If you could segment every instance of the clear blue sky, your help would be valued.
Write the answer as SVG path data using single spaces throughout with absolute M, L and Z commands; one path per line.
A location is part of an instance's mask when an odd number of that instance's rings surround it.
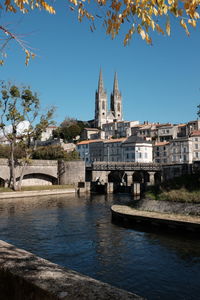
M 28 15 L 22 15 L 10 16 L 6 14 L 1 14 L 1 24 L 10 24 L 9 28 L 22 35 L 24 39 L 33 47 L 37 57 L 29 63 L 27 68 L 24 63 L 25 56 L 21 50 L 14 42 L 10 43 L 7 53 L 8 57 L 4 66 L 0 68 L 0 79 L 10 80 L 17 84 L 22 84 L 30 85 L 33 90 L 38 92 L 43 107 L 54 105 L 58 108 L 54 117 L 58 124 L 63 121 L 66 116 L 87 120 L 94 118 L 95 91 L 97 87 L 100 66 L 102 67 L 104 84 L 109 98 L 113 86 L 114 72 L 118 74 L 119 85 L 123 98 L 124 119 L 144 121 L 181 123 L 196 119 L 197 106 L 200 102 L 200 25 L 195 30 L 191 28 L 191 37 L 187 37 L 183 29 L 178 24 L 173 24 L 171 37 L 163 37 L 162 35 L 152 34 L 153 40 L 153 46 L 149 46 L 138 37 L 133 37 L 129 46 L 123 47 L 123 38 L 121 33 L 114 41 L 107 37 L 101 25 L 94 33 L 90 32 L 88 21 L 78 22 L 74 13 L 70 13 L 66 8 L 66 2 L 60 1 L 56 16 L 52 16 L 45 12 L 35 11 Z

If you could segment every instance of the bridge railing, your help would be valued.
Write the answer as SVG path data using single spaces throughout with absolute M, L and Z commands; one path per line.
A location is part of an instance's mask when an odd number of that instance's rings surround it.
M 90 169 L 99 171 L 124 170 L 129 171 L 139 170 L 158 171 L 160 171 L 162 167 L 160 164 L 156 163 L 147 163 L 129 162 L 106 162 L 100 161 L 102 162 L 93 162 Z

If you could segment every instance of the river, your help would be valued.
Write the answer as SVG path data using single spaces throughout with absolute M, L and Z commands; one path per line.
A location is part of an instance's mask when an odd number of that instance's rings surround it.
M 128 203 L 132 198 L 128 195 L 112 195 L 80 196 L 68 195 L 66 196 L 2 200 L 0 202 L 0 239 L 4 240 L 60 265 L 67 267 L 118 287 L 138 294 L 152 300 L 161 299 L 180 300 L 178 299 L 195 300 L 200 299 L 200 238 L 182 234 L 159 232 L 151 232 L 124 228 L 111 223 L 110 206 L 115 203 Z

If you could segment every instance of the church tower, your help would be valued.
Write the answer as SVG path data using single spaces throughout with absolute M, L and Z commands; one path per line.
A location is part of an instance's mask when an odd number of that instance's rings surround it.
M 115 73 L 114 80 L 113 88 L 113 92 L 111 94 L 111 110 L 113 114 L 114 118 L 114 120 L 119 121 L 123 120 L 122 119 L 122 97 L 118 87 L 117 73 Z
M 103 123 L 104 124 L 105 124 L 107 119 L 107 94 L 105 90 L 104 89 L 102 74 L 102 70 L 100 69 L 99 79 L 98 86 L 98 90 L 96 91 L 95 98 L 95 118 L 94 122 L 95 127 L 97 127 L 101 128 Z

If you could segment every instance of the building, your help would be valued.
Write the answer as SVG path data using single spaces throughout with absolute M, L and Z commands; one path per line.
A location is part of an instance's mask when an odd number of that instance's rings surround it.
M 196 130 L 191 133 L 190 137 L 192 141 L 192 149 L 193 157 L 193 161 L 200 161 L 200 130 Z
M 139 124 L 139 121 L 116 121 L 114 122 L 106 123 L 102 125 L 102 131 L 104 132 L 105 138 L 106 139 L 114 138 L 118 138 L 127 137 L 131 135 L 131 128 L 134 126 Z
M 123 142 L 121 146 L 122 148 L 122 161 L 127 162 L 149 163 L 153 162 L 152 157 L 152 143 L 151 141 L 147 141 L 137 136 L 130 136 Z
M 136 136 L 132 136 L 128 138 L 111 139 L 105 140 L 96 139 L 98 140 L 92 140 L 82 141 L 77 144 L 77 150 L 80 154 L 80 158 L 86 162 L 86 165 L 96 161 L 118 162 L 122 161 L 127 162 L 131 162 L 148 163 L 152 162 L 152 143 Z
M 104 140 L 104 144 L 103 142 L 104 148 L 104 161 L 106 161 L 117 162 L 122 161 L 122 148 L 121 146 L 122 144 L 125 140 L 125 138 L 120 138 L 118 139 L 114 139 Z
M 43 130 L 40 141 L 43 141 L 41 142 L 49 140 L 53 138 L 53 131 L 57 129 L 57 127 L 52 125 L 53 126 L 48 126 L 45 130 L 44 132 Z
M 103 124 L 108 123 L 115 121 L 121 121 L 122 119 L 122 97 L 120 92 L 118 86 L 117 74 L 115 73 L 113 88 L 113 92 L 111 93 L 110 110 L 108 110 L 107 95 L 106 91 L 104 88 L 103 80 L 102 75 L 102 71 L 100 70 L 98 85 L 98 88 L 95 94 L 95 110 L 94 127 L 101 128 Z
M 153 145 L 153 161 L 156 163 L 166 164 L 169 163 L 169 142 L 158 142 Z

